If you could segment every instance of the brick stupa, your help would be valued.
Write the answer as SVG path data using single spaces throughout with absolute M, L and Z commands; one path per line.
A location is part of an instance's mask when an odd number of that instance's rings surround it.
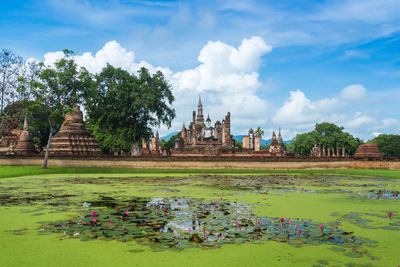
M 83 119 L 83 115 L 79 108 L 79 106 L 75 105 L 72 112 L 66 114 L 64 123 L 62 125 L 60 130 L 52 139 L 51 146 L 49 151 L 50 155 L 63 156 L 96 156 L 101 155 L 101 150 L 97 143 L 95 139 L 87 133 L 85 127 Z
M 32 136 L 29 131 L 28 126 L 27 118 L 25 117 L 23 129 L 20 135 L 19 135 L 17 144 L 15 148 L 15 152 L 18 154 L 23 155 L 30 155 L 38 153 L 33 142 Z
M 356 152 L 353 156 L 353 157 L 358 158 L 381 158 L 382 156 L 382 155 L 379 150 L 377 145 L 375 144 L 361 144 L 363 145 L 359 145 Z

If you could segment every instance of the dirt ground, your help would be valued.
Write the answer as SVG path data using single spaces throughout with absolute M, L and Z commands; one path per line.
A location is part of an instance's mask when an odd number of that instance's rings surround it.
M 96 159 L 49 159 L 49 166 L 78 167 L 117 167 L 140 168 L 168 168 L 191 169 L 264 169 L 268 170 L 281 169 L 400 169 L 400 161 L 359 161 L 355 160 L 341 161 L 266 161 L 202 161 L 186 161 L 182 160 L 178 161 L 168 161 L 148 160 L 144 161 L 140 160 L 118 160 Z M 0 165 L 29 166 L 42 165 L 43 160 L 39 158 L 11 159 L 3 159 L 0 159 Z

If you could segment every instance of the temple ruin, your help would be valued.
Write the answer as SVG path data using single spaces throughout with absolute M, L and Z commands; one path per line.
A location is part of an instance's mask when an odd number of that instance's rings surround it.
M 72 112 L 66 113 L 64 121 L 59 132 L 52 138 L 51 146 L 49 151 L 50 155 L 63 156 L 96 156 L 101 155 L 102 152 L 95 139 L 87 133 L 83 119 L 83 115 L 78 105 L 75 105 Z
M 27 118 L 25 116 L 23 129 L 21 132 L 18 138 L 17 144 L 14 150 L 16 154 L 23 155 L 32 155 L 37 153 L 38 152 L 33 142 L 33 139 L 28 126 Z
M 171 155 L 178 155 L 182 154 L 193 155 L 197 155 L 201 154 L 206 155 L 216 155 L 224 151 L 231 150 L 234 146 L 234 140 L 230 130 L 230 111 L 221 122 L 217 120 L 213 127 L 209 115 L 208 115 L 206 120 L 204 120 L 203 107 L 200 96 L 199 98 L 197 113 L 193 110 L 193 118 L 187 129 L 184 123 L 180 135 L 175 142 L 175 149 L 172 148 Z
M 382 156 L 377 145 L 375 144 L 361 144 L 363 145 L 359 145 L 356 152 L 353 156 L 355 158 L 381 158 Z

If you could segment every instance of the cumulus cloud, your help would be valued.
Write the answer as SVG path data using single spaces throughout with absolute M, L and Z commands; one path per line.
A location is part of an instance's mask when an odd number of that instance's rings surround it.
M 340 97 L 346 100 L 355 100 L 364 98 L 366 95 L 366 88 L 360 84 L 352 84 L 354 85 L 350 85 L 344 88 L 343 89 L 340 94 Z
M 187 122 L 191 121 L 191 111 L 197 107 L 197 99 L 200 94 L 204 104 L 204 111 L 214 117 L 212 121 L 222 120 L 228 111 L 231 112 L 233 130 L 237 131 L 255 126 L 264 124 L 266 120 L 265 116 L 269 106 L 267 101 L 257 96 L 257 92 L 261 86 L 258 71 L 262 60 L 262 56 L 271 51 L 271 46 L 267 45 L 262 38 L 256 36 L 248 39 L 243 39 L 238 48 L 220 41 L 209 41 L 201 50 L 198 57 L 199 64 L 194 68 L 175 73 L 166 67 L 155 66 L 145 61 L 137 62 L 134 51 L 128 51 L 115 41 L 107 42 L 95 55 L 89 52 L 73 56 L 78 65 L 84 67 L 93 73 L 98 73 L 108 63 L 115 67 L 119 67 L 135 74 L 142 67 L 146 67 L 152 74 L 159 70 L 163 72 L 166 78 L 172 86 L 175 99 L 174 106 L 177 116 L 172 126 L 173 130 L 179 130 L 183 121 Z M 63 56 L 62 51 L 46 53 L 43 58 L 46 65 L 51 65 Z

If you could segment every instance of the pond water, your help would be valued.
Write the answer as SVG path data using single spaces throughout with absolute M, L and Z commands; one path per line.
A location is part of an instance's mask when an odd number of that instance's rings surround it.
M 352 257 L 360 257 L 365 256 L 375 260 L 373 250 L 378 241 L 354 233 L 348 224 L 367 229 L 400 230 L 400 219 L 396 216 L 389 216 L 385 213 L 357 212 L 332 212 L 331 216 L 335 220 L 323 221 L 305 217 L 299 218 L 272 216 L 265 213 L 255 212 L 259 206 L 270 206 L 269 198 L 284 198 L 290 194 L 302 197 L 340 194 L 348 200 L 383 201 L 399 200 L 396 181 L 377 179 L 366 179 L 332 176 L 321 177 L 293 176 L 213 176 L 167 177 L 160 178 L 148 177 L 117 178 L 113 177 L 81 178 L 34 178 L 19 180 L 4 180 L 0 185 L 0 206 L 9 206 L 32 207 L 27 211 L 33 216 L 45 213 L 58 213 L 65 214 L 65 219 L 53 221 L 41 221 L 36 229 L 39 235 L 51 235 L 62 240 L 69 238 L 95 242 L 103 242 L 114 240 L 125 242 L 136 242 L 151 247 L 154 251 L 173 250 L 182 250 L 188 248 L 217 248 L 229 244 L 273 242 L 284 242 L 291 246 L 330 245 L 333 251 Z M 241 196 L 249 196 L 262 197 L 262 201 L 241 201 Z M 385 220 L 385 224 L 377 224 L 375 219 Z M 14 234 L 23 234 L 23 228 Z M 136 253 L 141 250 L 132 250 Z

